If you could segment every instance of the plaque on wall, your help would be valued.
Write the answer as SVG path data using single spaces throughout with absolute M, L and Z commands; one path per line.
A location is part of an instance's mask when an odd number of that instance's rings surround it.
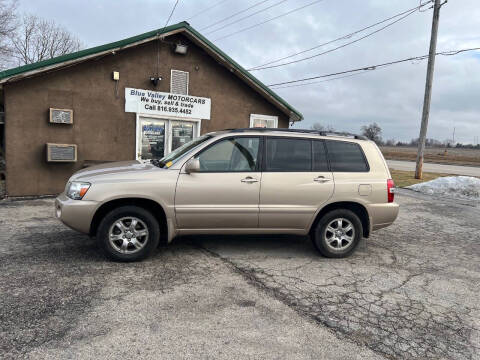
M 47 143 L 47 162 L 77 162 L 77 145 L 73 144 L 61 144 Z
M 62 109 L 50 108 L 50 114 L 49 119 L 50 123 L 69 124 L 73 124 L 73 110 L 69 109 Z

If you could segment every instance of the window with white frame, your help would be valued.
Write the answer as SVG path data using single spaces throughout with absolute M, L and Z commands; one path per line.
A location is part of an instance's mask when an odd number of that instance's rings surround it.
M 256 114 L 251 114 L 250 117 L 250 127 L 253 128 L 257 127 L 264 128 L 277 128 L 278 126 L 278 118 L 277 116 L 273 116 Z
M 188 95 L 189 77 L 189 73 L 184 71 L 176 70 L 171 69 L 171 88 L 170 92 L 172 93 Z

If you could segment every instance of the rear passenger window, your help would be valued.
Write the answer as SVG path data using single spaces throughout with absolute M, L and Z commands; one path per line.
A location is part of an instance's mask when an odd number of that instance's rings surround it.
M 266 171 L 291 172 L 302 172 L 311 171 L 312 167 L 312 154 L 311 141 L 307 139 L 275 138 L 266 137 Z
M 325 172 L 329 171 L 326 153 L 325 148 L 323 141 L 313 141 L 313 169 L 314 171 Z
M 369 168 L 360 146 L 355 143 L 339 141 L 326 141 L 327 150 L 331 168 L 331 171 L 336 172 L 368 172 Z

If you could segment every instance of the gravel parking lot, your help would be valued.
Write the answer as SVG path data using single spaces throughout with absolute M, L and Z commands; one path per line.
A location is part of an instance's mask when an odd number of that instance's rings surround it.
M 480 359 L 480 208 L 477 204 L 452 202 L 403 191 L 396 197 L 401 206 L 401 214 L 394 226 L 377 232 L 348 259 L 331 260 L 319 257 L 308 239 L 287 237 L 191 237 L 178 239 L 142 263 L 126 264 L 107 262 L 99 252 L 94 240 L 70 230 L 53 218 L 53 200 L 0 202 L 0 352 L 4 358 L 110 358 L 131 357 L 154 358 L 237 358 L 420 359 Z

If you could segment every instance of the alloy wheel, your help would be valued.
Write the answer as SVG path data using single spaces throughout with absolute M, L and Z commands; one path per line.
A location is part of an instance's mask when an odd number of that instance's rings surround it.
M 109 241 L 112 247 L 117 251 L 124 254 L 132 254 L 138 252 L 147 244 L 149 232 L 145 223 L 141 219 L 131 216 L 129 217 L 124 217 L 117 220 L 113 223 L 109 230 Z
M 346 249 L 353 244 L 355 237 L 355 230 L 353 224 L 348 219 L 344 218 L 338 218 L 331 221 L 327 226 L 324 233 L 324 238 L 328 247 L 335 251 L 342 251 Z

